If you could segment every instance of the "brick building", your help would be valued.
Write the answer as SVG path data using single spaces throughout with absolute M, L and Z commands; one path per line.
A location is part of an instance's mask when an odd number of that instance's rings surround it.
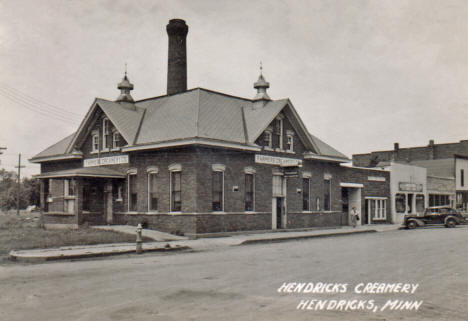
M 456 143 L 436 144 L 431 139 L 428 145 L 419 147 L 400 148 L 399 144 L 395 142 L 393 150 L 371 152 L 371 153 L 353 155 L 353 166 L 374 167 L 386 162 L 395 162 L 408 164 L 423 167 L 427 169 L 427 189 L 428 197 L 427 206 L 451 205 L 467 212 L 468 202 L 468 186 L 466 182 L 466 173 L 468 170 L 468 140 L 462 140 Z
M 289 99 L 273 100 L 267 94 L 268 84 L 261 73 L 254 87 L 258 92 L 253 99 L 241 98 L 201 88 L 187 90 L 185 42 L 188 28 L 183 20 L 172 19 L 167 26 L 169 39 L 168 80 L 167 95 L 134 101 L 130 93 L 133 87 L 126 74 L 118 87 L 122 94 L 114 101 L 96 98 L 76 132 L 33 157 L 31 161 L 41 164 L 41 205 L 45 227 L 69 226 L 74 227 L 84 224 L 133 224 L 142 223 L 150 228 L 180 234 L 191 234 L 211 232 L 345 225 L 349 223 L 349 212 L 352 207 L 360 208 L 363 224 L 388 222 L 386 200 L 389 194 L 389 171 L 352 168 L 341 164 L 350 161 L 347 157 L 309 133 Z

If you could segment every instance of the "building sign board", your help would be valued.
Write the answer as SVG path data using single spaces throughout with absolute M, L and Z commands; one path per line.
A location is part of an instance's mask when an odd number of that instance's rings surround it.
M 116 156 L 111 156 L 107 157 L 95 158 L 85 159 L 83 165 L 85 167 L 103 166 L 108 165 L 126 164 L 129 163 L 129 159 L 128 155 L 118 155 Z
M 423 190 L 423 184 L 410 183 L 404 182 L 400 182 L 399 185 L 399 190 L 401 191 L 418 192 L 422 192 Z
M 285 167 L 302 166 L 302 160 L 298 159 L 279 157 L 266 155 L 256 154 L 255 157 L 255 163 L 273 165 L 282 166 L 280 167 Z
M 386 178 L 381 176 L 368 176 L 368 181 L 384 182 L 386 181 Z
M 284 177 L 291 178 L 299 177 L 299 174 L 297 169 L 295 170 L 284 170 Z

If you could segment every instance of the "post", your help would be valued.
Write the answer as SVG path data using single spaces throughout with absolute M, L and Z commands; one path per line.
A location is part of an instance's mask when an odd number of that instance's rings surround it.
M 138 224 L 136 232 L 136 252 L 137 254 L 141 254 L 143 253 L 142 244 L 142 228 L 141 224 Z
M 20 203 L 21 185 L 21 168 L 25 168 L 25 166 L 22 166 L 21 163 L 21 152 L 19 155 L 18 162 L 18 166 L 14 167 L 17 168 L 18 168 L 18 177 L 17 198 L 16 202 L 17 208 L 17 215 L 21 214 L 20 213 Z

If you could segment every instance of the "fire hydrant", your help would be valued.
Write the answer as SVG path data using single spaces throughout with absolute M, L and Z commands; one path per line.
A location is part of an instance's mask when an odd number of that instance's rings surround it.
M 138 224 L 136 231 L 136 252 L 137 254 L 141 254 L 143 253 L 142 242 L 142 228 L 141 224 Z

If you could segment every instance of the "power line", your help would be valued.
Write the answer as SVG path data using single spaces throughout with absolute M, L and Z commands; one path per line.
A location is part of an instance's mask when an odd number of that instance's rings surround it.
M 1 88 L 5 89 L 16 95 L 17 95 L 21 96 L 27 100 L 28 100 L 35 104 L 44 105 L 56 110 L 60 112 L 65 112 L 69 114 L 74 115 L 78 117 L 82 117 L 82 115 L 78 113 L 76 113 L 72 111 L 66 110 L 65 108 L 56 106 L 43 101 L 29 95 L 4 83 L 0 82 Z
M 30 103 L 22 101 L 16 97 L 10 95 L 4 92 L 0 89 L 0 95 L 9 100 L 27 109 L 42 115 L 50 118 L 50 117 L 63 121 L 76 124 L 80 122 L 79 121 L 75 119 L 69 118 L 68 117 L 58 113 L 50 111 L 45 111 L 37 108 L 41 108 L 41 107 L 33 105 Z

